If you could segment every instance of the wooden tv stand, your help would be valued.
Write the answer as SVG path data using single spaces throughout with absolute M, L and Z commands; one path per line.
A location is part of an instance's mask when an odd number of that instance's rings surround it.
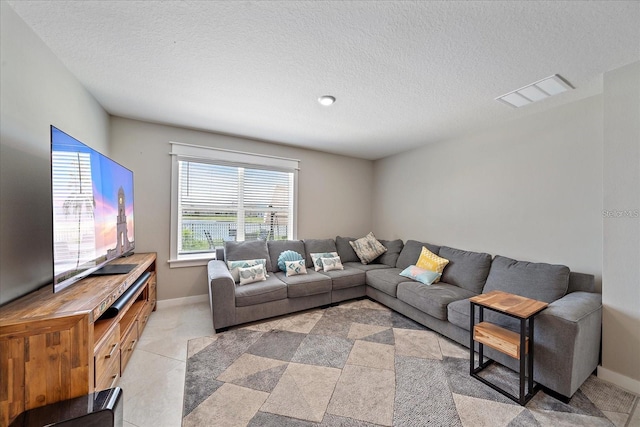
M 128 274 L 87 277 L 57 293 L 53 293 L 53 286 L 40 289 L 0 308 L 0 427 L 5 427 L 23 411 L 112 387 L 117 383 L 148 320 L 156 305 L 156 253 L 147 253 L 118 259 L 110 263 L 135 264 L 135 268 Z M 113 318 L 99 319 L 126 290 L 139 286 Z

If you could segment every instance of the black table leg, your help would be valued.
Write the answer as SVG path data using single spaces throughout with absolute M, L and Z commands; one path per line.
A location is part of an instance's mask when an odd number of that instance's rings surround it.
M 475 304 L 472 302 L 470 302 L 470 327 L 469 331 L 470 333 L 470 343 L 469 347 L 470 351 L 470 374 L 474 374 L 474 346 L 475 348 L 474 341 L 474 337 L 475 315 Z
M 520 361 L 519 378 L 519 403 L 524 406 L 525 398 L 525 376 L 527 371 L 525 365 L 527 356 L 526 343 L 526 319 L 521 319 L 520 338 L 520 356 L 519 363 Z
M 528 385 L 529 393 L 533 395 L 533 375 L 534 353 L 534 317 L 529 318 L 529 337 L 528 360 Z

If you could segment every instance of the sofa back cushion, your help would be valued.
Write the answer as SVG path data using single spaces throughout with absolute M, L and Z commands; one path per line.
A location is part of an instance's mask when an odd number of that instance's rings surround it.
M 440 249 L 440 246 L 430 244 L 413 240 L 408 240 L 404 245 L 400 253 L 396 263 L 396 267 L 403 270 L 411 265 L 415 265 L 421 253 L 423 245 L 428 248 L 431 252 L 437 255 Z
M 224 243 L 226 261 L 248 260 L 257 259 L 266 259 L 266 266 L 268 273 L 273 271 L 266 241 L 258 240 L 253 241 L 244 241 L 240 242 L 234 241 L 228 241 Z
M 337 252 L 335 241 L 332 239 L 304 239 L 304 245 L 306 253 L 307 268 L 310 268 L 314 266 L 313 262 L 311 258 L 311 253 L 324 253 Z
M 570 272 L 567 293 L 576 292 L 576 291 L 589 292 L 593 293 L 596 292 L 595 281 L 594 275 L 590 274 L 581 273 L 575 272 Z
M 478 294 L 482 292 L 484 286 L 490 270 L 492 258 L 490 254 L 473 252 L 442 246 L 438 255 L 450 261 L 444 269 L 442 276 L 440 281 L 463 288 Z
M 348 242 L 357 240 L 356 238 L 350 237 L 345 237 L 337 236 L 335 240 L 336 249 L 340 257 L 343 264 L 346 262 L 360 262 L 360 260 L 356 253 Z
M 496 255 L 492 263 L 483 293 L 489 292 L 493 290 L 499 290 L 550 303 L 564 296 L 567 292 L 570 271 L 567 266 L 527 262 Z
M 379 240 L 388 250 L 372 262 L 377 263 L 384 264 L 390 267 L 395 267 L 399 256 L 404 246 L 403 242 L 400 238 L 396 240 Z
M 267 241 L 267 245 L 271 262 L 272 271 L 275 272 L 282 271 L 278 265 L 278 259 L 281 253 L 285 251 L 290 250 L 299 253 L 305 260 L 305 248 L 304 244 L 302 240 L 271 240 Z

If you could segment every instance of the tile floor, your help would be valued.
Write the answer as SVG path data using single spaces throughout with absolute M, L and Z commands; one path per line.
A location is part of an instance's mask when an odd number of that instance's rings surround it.
M 214 335 L 209 305 L 206 301 L 187 305 L 158 308 L 151 316 L 134 352 L 118 385 L 124 390 L 124 427 L 177 427 L 181 426 L 185 370 L 187 355 L 187 343 L 190 339 Z
M 125 427 L 177 427 L 181 425 L 187 346 L 189 340 L 202 337 L 202 348 L 206 347 L 214 338 L 205 338 L 214 334 L 208 301 L 185 305 L 160 308 L 152 315 L 121 380 L 119 385 L 124 391 L 124 413 Z M 371 353 L 377 356 L 370 363 L 383 364 L 387 363 L 383 344 L 379 344 L 374 348 L 364 348 L 371 343 L 365 343 L 350 356 L 367 359 Z M 313 311 L 295 319 L 277 319 L 254 325 L 252 329 L 273 328 L 272 322 L 299 322 L 286 326 L 289 331 L 299 330 L 306 333 L 304 316 L 315 316 Z M 402 352 L 409 356 L 415 352 L 430 352 L 429 346 L 408 336 L 396 344 Z M 352 372 L 352 381 L 343 380 L 335 393 L 352 393 L 367 372 Z M 305 365 L 291 363 L 285 374 L 293 382 L 299 382 L 310 376 L 304 370 Z M 231 415 L 242 418 L 244 412 L 253 413 L 252 408 L 234 408 L 226 398 L 220 408 Z M 259 395 L 234 400 L 242 402 L 254 401 L 278 406 L 277 398 L 269 402 L 269 394 L 255 391 Z M 632 418 L 614 423 L 618 426 L 640 426 L 640 408 L 636 407 Z M 247 389 L 226 383 L 223 387 L 229 387 L 227 393 L 233 395 L 242 392 Z M 381 417 L 373 421 L 388 421 L 389 414 L 369 412 L 369 416 Z M 347 332 L 355 338 L 360 334 L 368 335 L 377 331 L 361 331 L 354 329 Z M 340 413 L 341 407 L 332 408 L 333 413 Z M 325 368 L 329 377 L 333 373 L 332 368 Z M 254 365 L 256 361 L 247 361 L 246 367 Z M 191 341 L 192 351 L 198 342 Z M 314 408 L 306 408 L 312 415 Z M 442 348 L 443 354 L 450 349 Z M 385 379 L 376 379 L 383 384 Z M 247 375 L 241 371 L 236 375 Z M 293 409 L 296 405 L 287 405 Z

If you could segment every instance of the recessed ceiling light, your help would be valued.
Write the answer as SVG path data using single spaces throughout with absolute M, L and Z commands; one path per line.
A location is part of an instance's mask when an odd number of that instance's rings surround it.
M 325 106 L 329 106 L 333 104 L 336 100 L 336 98 L 332 96 L 328 95 L 325 95 L 318 98 L 318 102 L 322 105 Z
M 546 98 L 574 88 L 560 76 L 556 74 L 523 87 L 496 98 L 495 99 L 514 107 L 520 107 Z

